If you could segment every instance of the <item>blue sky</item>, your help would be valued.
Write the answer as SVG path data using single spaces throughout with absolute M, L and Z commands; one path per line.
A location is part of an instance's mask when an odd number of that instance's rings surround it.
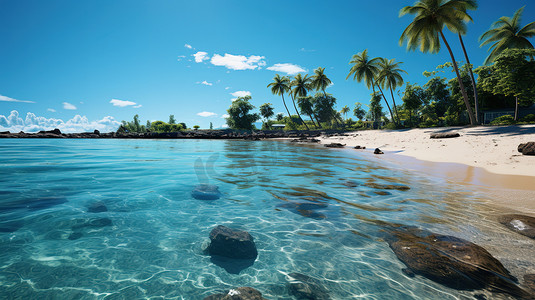
M 423 84 L 427 81 L 422 72 L 431 70 L 450 59 L 445 47 L 436 55 L 408 51 L 397 43 L 401 33 L 412 20 L 411 16 L 398 17 L 399 10 L 406 5 L 412 5 L 414 1 L 389 0 L 379 1 L 232 1 L 211 0 L 203 1 L 144 1 L 132 0 L 116 1 L 0 0 L 0 116 L 0 129 L 33 131 L 58 126 L 67 131 L 85 131 L 94 127 L 106 131 L 122 120 L 130 120 L 138 113 L 141 120 L 167 120 L 172 113 L 178 121 L 207 128 L 212 121 L 216 129 L 225 123 L 223 116 L 236 95 L 250 93 L 255 107 L 267 102 L 274 103 L 276 113 L 285 111 L 280 97 L 273 95 L 266 87 L 277 73 L 282 75 L 301 70 L 312 75 L 314 69 L 321 66 L 334 84 L 327 91 L 337 98 L 337 110 L 346 105 L 352 108 L 355 102 L 368 103 L 370 91 L 361 83 L 345 79 L 349 69 L 348 63 L 352 55 L 367 49 L 370 55 L 396 59 L 408 73 L 404 81 Z M 480 48 L 476 39 L 503 15 L 511 16 L 519 7 L 526 6 L 523 16 L 523 25 L 535 20 L 535 3 L 531 0 L 480 0 L 478 10 L 471 12 L 474 22 L 469 24 L 465 42 L 472 63 L 480 66 L 487 54 L 487 48 Z M 458 60 L 463 60 L 457 37 L 448 32 L 447 37 Z

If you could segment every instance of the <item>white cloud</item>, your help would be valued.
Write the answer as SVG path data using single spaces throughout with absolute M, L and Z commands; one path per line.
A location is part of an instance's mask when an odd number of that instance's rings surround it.
M 200 63 L 204 61 L 209 59 L 208 54 L 207 52 L 200 51 L 194 54 L 193 54 L 196 63 Z
M 285 73 L 289 75 L 293 75 L 302 72 L 307 72 L 307 70 L 297 65 L 292 64 L 288 63 L 284 63 L 280 64 L 276 64 L 272 66 L 267 68 L 268 70 Z
M 240 97 L 251 96 L 251 92 L 249 91 L 237 91 L 232 93 L 231 94 L 231 95 L 237 98 L 238 97 Z
M 227 118 L 231 117 L 227 114 L 225 114 L 220 117 L 222 118 Z
M 90 121 L 84 116 L 77 115 L 66 122 L 60 119 L 37 116 L 34 113 L 28 112 L 25 119 L 20 118 L 18 111 L 13 110 L 8 117 L 0 114 L 0 131 L 4 131 L 17 132 L 21 131 L 28 132 L 37 132 L 43 130 L 51 130 L 58 127 L 63 133 L 84 132 L 94 131 L 96 129 L 102 132 L 107 132 L 116 131 L 120 124 L 120 123 L 110 116 L 104 117 L 102 120 Z
M 47 111 L 52 112 L 56 112 L 56 110 L 51 108 L 48 108 Z
M 265 56 L 260 56 L 252 55 L 248 57 L 241 55 L 232 55 L 227 53 L 223 56 L 219 55 L 220 54 L 215 54 L 211 59 L 211 63 L 216 66 L 223 66 L 229 69 L 234 70 L 249 70 L 260 69 L 261 67 L 266 65 L 265 60 L 264 62 Z
M 67 102 L 63 102 L 62 105 L 63 103 L 63 108 L 67 110 L 75 110 L 78 108 L 72 104 Z
M 212 86 L 214 84 L 206 81 L 202 81 L 202 82 L 199 83 L 201 84 L 209 86 Z
M 133 106 L 133 108 L 141 108 L 142 106 L 140 103 L 139 105 Z
M 226 90 L 230 89 L 230 87 L 225 87 L 225 91 Z
M 19 100 L 11 98 L 6 96 L 0 95 L 0 101 L 9 102 L 14 102 L 31 103 L 36 103 L 33 101 L 23 100 Z
M 216 116 L 217 114 L 213 112 L 202 111 L 204 112 L 197 113 L 197 115 L 203 117 L 207 117 Z
M 113 104 L 113 106 L 123 107 L 130 106 L 136 106 L 137 104 L 137 103 L 130 101 L 115 99 L 111 99 L 109 103 Z M 140 105 L 139 107 L 141 107 Z
M 187 44 L 185 44 L 184 47 L 190 49 L 194 48 L 190 45 L 188 44 Z
M 177 61 L 180 61 L 186 57 L 185 55 L 181 55 L 177 56 Z

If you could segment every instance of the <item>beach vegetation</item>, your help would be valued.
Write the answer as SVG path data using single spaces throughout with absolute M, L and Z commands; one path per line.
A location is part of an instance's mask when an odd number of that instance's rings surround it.
M 289 89 L 290 87 L 289 93 L 291 97 L 293 105 L 298 117 L 307 130 L 309 130 L 308 126 L 303 120 L 295 103 L 295 98 L 298 96 L 306 96 L 310 87 L 310 83 L 311 79 L 307 75 L 303 76 L 300 73 L 295 76 L 293 80 L 290 77 L 290 84 Z
M 123 120 L 117 131 L 117 133 L 142 133 L 147 132 L 147 128 L 143 125 L 140 124 L 139 115 L 136 114 L 133 118 L 133 121 L 129 121 L 129 122 Z
M 193 128 L 195 130 L 197 130 L 201 127 L 198 125 L 194 125 Z
M 298 104 L 299 108 L 303 114 L 308 115 L 311 120 L 313 124 L 316 128 L 322 128 L 320 122 L 317 117 L 314 113 L 314 102 L 313 97 L 304 95 L 306 96 L 299 96 L 297 99 Z M 313 121 L 315 117 L 316 121 Z
M 336 104 L 336 99 L 334 98 L 328 100 L 326 99 L 333 96 L 328 96 L 326 92 L 326 88 L 333 84 L 332 82 L 325 73 L 325 68 L 319 67 L 314 70 L 314 74 L 311 78 L 310 86 L 317 91 L 323 91 L 324 98 L 320 102 L 322 103 L 315 103 L 315 107 L 319 105 L 318 109 L 325 113 L 330 115 L 331 120 L 333 120 L 337 127 L 340 125 L 335 114 L 335 110 L 333 109 L 335 102 Z M 327 103 L 332 103 L 330 106 L 330 109 L 327 109 Z M 323 118 L 319 117 L 321 121 L 327 116 L 323 116 Z M 316 94 L 315 99 L 319 99 Z M 314 112 L 317 112 L 316 108 Z
M 176 124 L 176 120 L 174 116 L 174 115 L 171 114 L 169 117 L 168 125 L 169 124 Z
M 256 113 L 250 113 L 255 107 L 249 101 L 251 100 L 251 96 L 245 96 L 243 97 L 239 97 L 233 101 L 227 112 L 229 116 L 226 120 L 227 125 L 232 129 L 249 130 L 254 130 L 254 123 L 260 119 L 260 115 Z
M 362 121 L 366 114 L 366 111 L 362 108 L 362 104 L 358 102 L 356 103 L 355 104 L 355 108 L 354 106 L 353 112 L 354 116 L 360 121 Z
M 264 124 L 265 126 L 269 120 L 274 114 L 274 109 L 271 103 L 264 103 L 259 107 L 260 113 L 260 114 L 264 119 L 262 128 L 264 128 Z M 269 127 L 270 126 L 266 127 L 269 128 Z
M 390 90 L 395 115 L 392 115 L 392 119 L 396 124 L 396 117 L 398 125 L 400 121 L 399 116 L 396 105 L 393 91 L 398 87 L 403 85 L 404 81 L 401 73 L 408 73 L 400 68 L 401 62 L 396 62 L 392 59 L 379 58 L 379 72 L 377 75 L 377 81 L 380 86 L 386 89 Z
M 373 127 L 374 129 L 378 129 L 382 120 L 382 118 L 384 115 L 383 108 L 381 105 L 381 94 L 377 92 L 371 94 L 369 109 L 367 116 L 369 120 L 373 121 Z
M 515 121 L 513 116 L 509 115 L 504 115 L 494 119 L 494 120 L 489 123 L 492 125 L 510 125 L 515 124 Z
M 151 132 L 176 132 L 185 130 L 185 128 L 183 128 L 181 124 L 171 124 L 161 121 L 155 121 L 151 123 Z
M 284 98 L 284 94 L 290 90 L 290 80 L 288 77 L 284 76 L 281 77 L 279 74 L 276 74 L 272 81 L 267 87 L 272 89 L 271 90 L 272 94 L 281 96 L 285 108 L 288 114 L 288 116 L 292 116 L 291 115 L 289 111 Z

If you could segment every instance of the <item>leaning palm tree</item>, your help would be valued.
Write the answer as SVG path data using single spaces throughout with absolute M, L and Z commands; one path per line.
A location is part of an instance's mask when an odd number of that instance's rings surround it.
M 353 55 L 351 60 L 348 64 L 352 64 L 351 68 L 346 80 L 352 75 L 354 80 L 360 82 L 364 80 L 368 88 L 372 87 L 373 93 L 375 96 L 375 86 L 377 85 L 392 117 L 395 123 L 394 116 L 391 109 L 389 104 L 380 86 L 376 83 L 376 78 L 379 72 L 379 66 L 380 58 L 376 58 L 370 59 L 368 55 L 367 48 L 363 52 Z
M 479 40 L 483 46 L 493 43 L 489 48 L 490 54 L 485 60 L 485 64 L 491 63 L 503 50 L 511 48 L 526 49 L 533 49 L 534 47 L 528 39 L 529 38 L 535 36 L 535 22 L 532 22 L 521 28 L 520 25 L 521 18 L 524 7 L 522 7 L 515 12 L 512 18 L 505 16 L 502 17 L 491 25 L 491 28 L 480 36 Z
M 343 107 L 340 111 L 340 113 L 344 115 L 347 120 L 347 114 L 350 110 L 350 109 L 347 105 Z
M 401 45 L 407 40 L 407 49 L 412 51 L 418 48 L 422 52 L 438 53 L 440 49 L 440 38 L 448 49 L 458 81 L 460 88 L 467 110 L 471 125 L 475 125 L 476 121 L 463 83 L 461 77 L 458 66 L 452 51 L 444 35 L 443 31 L 444 27 L 455 33 L 466 33 L 466 25 L 463 20 L 470 18 L 466 11 L 466 4 L 464 0 L 420 0 L 412 6 L 406 6 L 400 10 L 400 17 L 409 14 L 415 15 L 414 19 L 403 32 L 399 41 Z
M 308 130 L 310 130 L 308 126 L 301 117 L 299 111 L 296 106 L 295 102 L 296 94 L 300 93 L 295 91 L 299 90 L 302 94 L 304 88 L 304 95 L 302 96 L 306 96 L 307 91 L 310 79 L 307 74 L 303 78 L 301 74 L 297 74 L 294 79 L 290 81 L 290 89 L 289 93 L 291 97 L 294 108 L 295 109 L 300 120 L 305 126 Z
M 404 83 L 401 73 L 408 73 L 405 71 L 398 67 L 403 62 L 397 62 L 393 59 L 387 60 L 389 59 L 381 58 L 379 61 L 380 72 L 377 76 L 377 80 L 378 84 L 386 88 L 390 89 L 391 94 L 393 103 L 394 110 L 398 123 L 400 122 L 399 115 L 397 109 L 393 92 L 398 86 L 402 86 Z
M 318 68 L 314 70 L 314 74 L 315 73 L 312 77 L 311 83 L 311 87 L 318 91 L 322 90 L 325 97 L 327 97 L 327 95 L 325 91 L 326 88 L 332 84 L 332 82 L 324 73 L 325 68 L 318 67 Z M 338 121 L 336 117 L 333 112 L 332 116 L 338 127 L 339 125 Z
M 314 105 L 312 101 L 312 97 L 310 96 L 301 96 L 297 98 L 298 105 L 301 111 L 305 114 L 309 116 L 313 123 L 316 128 L 322 128 L 320 123 L 317 117 L 314 113 Z M 314 122 L 314 118 L 316 118 L 316 122 Z M 317 121 L 317 126 L 316 124 Z
M 288 77 L 282 77 L 278 74 L 275 74 L 277 75 L 273 78 L 273 82 L 268 85 L 267 88 L 271 87 L 271 90 L 272 94 L 279 95 L 283 96 L 282 97 L 283 103 L 285 108 L 286 108 L 289 118 L 291 119 L 291 115 L 288 109 L 284 99 L 284 93 L 288 91 L 289 91 L 290 86 L 290 82 Z
M 291 92 L 294 98 L 297 98 L 299 103 L 299 98 L 306 97 L 308 93 L 312 88 L 311 86 L 311 82 L 312 78 L 307 74 L 306 73 L 303 77 L 301 74 L 297 74 L 294 79 L 292 83 L 293 88 Z M 318 127 L 315 123 L 313 118 L 311 114 L 306 113 L 304 114 L 308 114 L 314 126 Z M 321 128 L 321 125 L 318 126 Z M 303 112 L 302 108 L 301 111 Z

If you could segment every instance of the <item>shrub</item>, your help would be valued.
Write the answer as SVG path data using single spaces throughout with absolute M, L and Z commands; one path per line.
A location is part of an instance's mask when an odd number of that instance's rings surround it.
M 532 123 L 535 122 L 535 114 L 529 114 L 520 119 L 521 123 L 522 122 Z
M 515 122 L 513 116 L 509 115 L 504 115 L 494 119 L 494 120 L 490 122 L 490 125 L 508 125 L 515 124 Z

